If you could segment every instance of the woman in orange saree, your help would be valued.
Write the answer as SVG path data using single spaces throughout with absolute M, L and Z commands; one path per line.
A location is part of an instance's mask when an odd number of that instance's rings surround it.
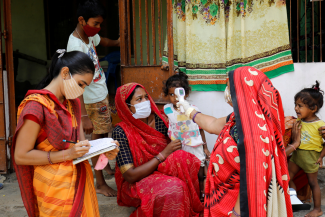
M 72 160 L 83 155 L 88 152 L 90 145 L 88 141 L 79 142 L 79 140 L 86 140 L 82 130 L 80 103 L 78 97 L 82 94 L 85 87 L 91 83 L 94 72 L 94 65 L 86 54 L 76 51 L 67 53 L 63 50 L 58 50 L 53 57 L 51 67 L 48 75 L 40 84 L 40 90 L 30 90 L 18 108 L 18 122 L 11 152 L 24 204 L 29 217 L 40 216 L 67 216 L 99 216 L 98 206 L 91 167 L 87 160 L 74 166 Z M 114 158 L 118 152 L 114 151 L 106 154 L 110 158 Z M 77 142 L 76 144 L 63 142 L 64 140 Z

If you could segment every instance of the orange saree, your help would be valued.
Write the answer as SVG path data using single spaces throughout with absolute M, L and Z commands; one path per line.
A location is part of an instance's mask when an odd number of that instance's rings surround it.
M 98 204 L 94 186 L 93 176 L 90 164 L 86 161 L 73 166 L 72 160 L 59 163 L 43 165 L 28 166 L 18 165 L 15 164 L 14 153 L 16 145 L 15 142 L 17 135 L 25 119 L 33 120 L 40 125 L 41 129 L 36 140 L 35 149 L 46 151 L 58 151 L 68 149 L 70 144 L 62 142 L 65 139 L 75 141 L 79 140 L 79 129 L 81 116 L 79 100 L 66 100 L 62 105 L 53 94 L 45 90 L 39 90 L 37 91 L 29 91 L 19 107 L 17 116 L 18 122 L 11 151 L 24 205 L 30 217 L 39 216 L 51 217 L 54 216 L 71 217 L 80 216 L 99 216 Z

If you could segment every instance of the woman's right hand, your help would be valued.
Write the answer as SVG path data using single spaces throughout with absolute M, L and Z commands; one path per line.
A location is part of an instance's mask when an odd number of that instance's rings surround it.
M 193 106 L 192 108 L 188 101 L 184 100 L 183 102 L 177 102 L 176 105 L 178 109 L 181 105 L 184 109 L 185 113 L 186 116 L 190 117 L 190 113 L 194 110 Z
M 169 155 L 178 150 L 181 150 L 182 146 L 181 140 L 177 139 L 178 140 L 175 140 L 169 143 L 166 147 L 161 153 L 166 159 Z
M 301 121 L 298 121 L 294 123 L 292 129 L 292 146 L 293 144 L 295 148 L 298 148 L 300 146 L 301 140 Z
M 81 157 L 87 153 L 88 153 L 89 150 L 91 146 L 88 140 L 85 140 L 80 142 L 75 144 L 75 145 L 68 149 L 69 153 L 68 151 L 69 159 L 72 160 Z

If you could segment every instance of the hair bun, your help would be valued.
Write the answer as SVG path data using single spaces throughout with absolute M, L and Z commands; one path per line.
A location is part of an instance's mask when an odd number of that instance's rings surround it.
M 180 77 L 185 77 L 183 78 L 188 79 L 188 77 L 184 72 L 180 71 L 178 73 Z
M 316 84 L 312 86 L 312 89 L 314 89 L 320 92 L 321 91 L 319 85 L 320 87 L 319 81 L 316 80 Z

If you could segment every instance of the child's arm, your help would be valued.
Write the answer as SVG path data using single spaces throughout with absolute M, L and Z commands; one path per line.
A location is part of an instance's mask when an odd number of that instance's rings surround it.
M 317 164 L 321 165 L 319 166 L 322 167 L 323 165 L 323 161 L 322 160 L 325 155 L 325 150 L 324 145 L 323 143 L 323 148 L 321 152 L 320 156 L 316 163 Z
M 112 40 L 108 38 L 100 37 L 100 41 L 99 45 L 106 47 L 119 47 L 120 45 L 120 38 L 119 38 L 116 40 Z
M 211 154 L 209 150 L 208 149 L 206 141 L 205 133 L 203 129 L 200 129 L 200 133 L 202 138 L 203 143 L 204 141 L 203 147 L 204 153 L 205 153 L 207 157 L 206 156 L 206 160 L 210 160 L 210 156 Z
M 80 101 L 81 109 L 81 119 L 83 127 L 83 131 L 87 134 L 91 134 L 93 131 L 93 127 L 92 123 L 89 118 L 87 114 L 87 113 L 84 102 L 83 97 L 83 95 L 79 96 L 81 97 L 78 97 Z

